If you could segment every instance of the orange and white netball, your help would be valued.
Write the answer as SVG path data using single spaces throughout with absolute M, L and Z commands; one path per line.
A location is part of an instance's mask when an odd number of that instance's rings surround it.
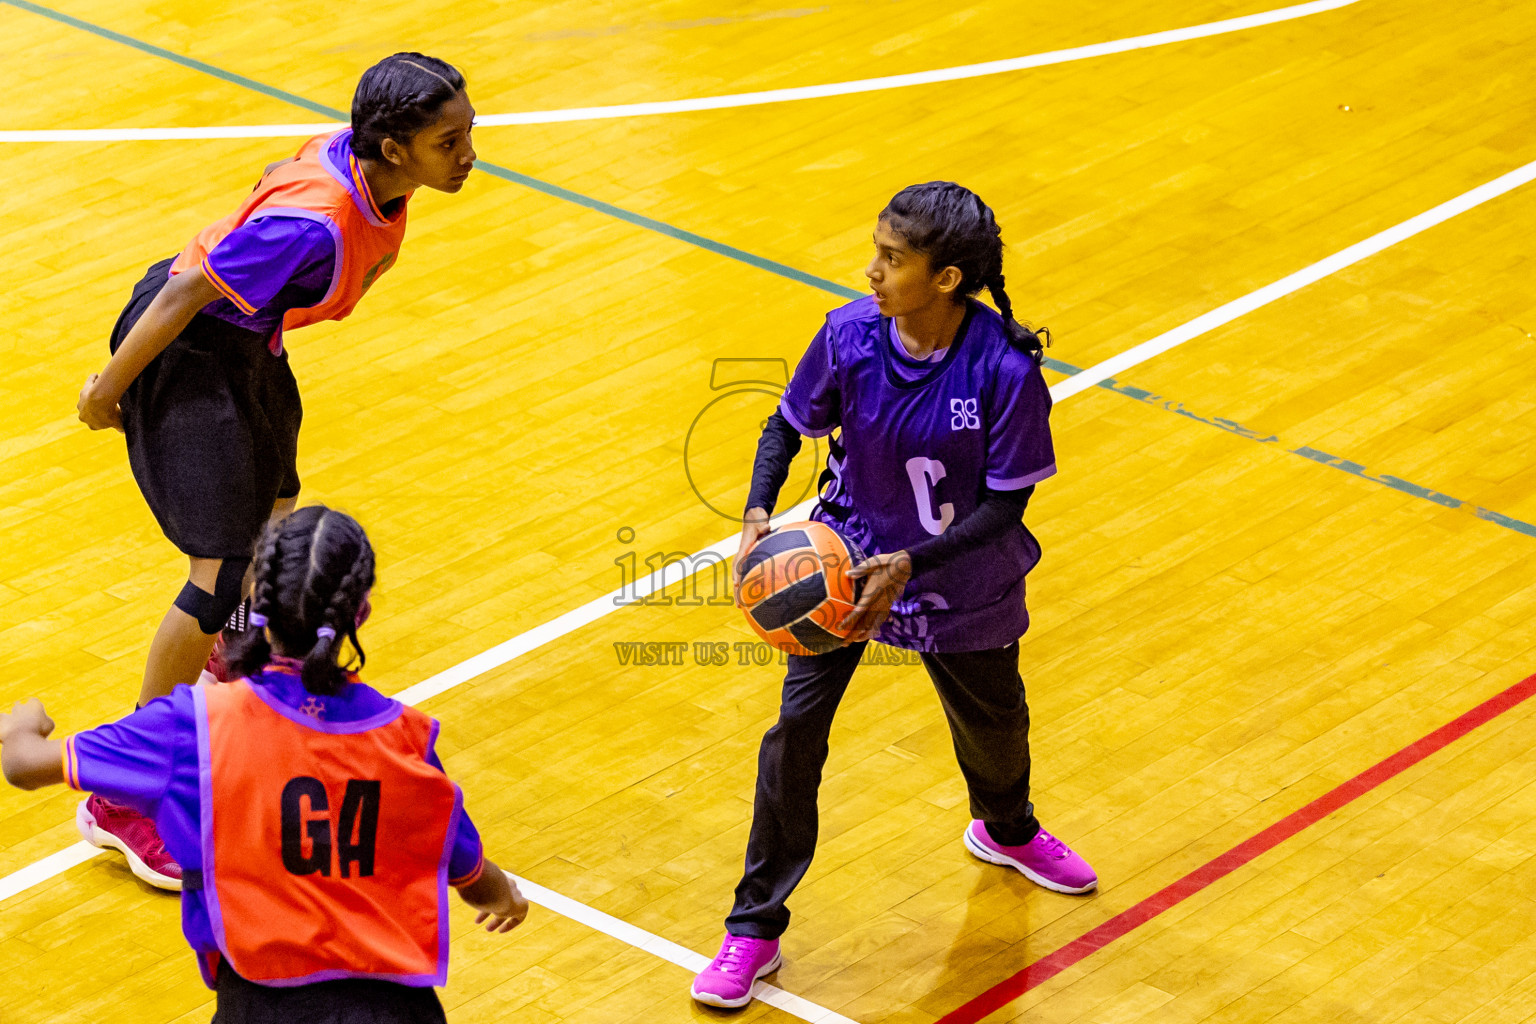
M 849 578 L 847 570 L 865 559 L 861 549 L 832 527 L 817 521 L 789 523 L 765 535 L 745 556 L 737 600 L 755 631 L 769 644 L 788 653 L 804 655 L 822 654 L 847 644 L 847 633 L 837 625 L 856 604 L 864 581 Z

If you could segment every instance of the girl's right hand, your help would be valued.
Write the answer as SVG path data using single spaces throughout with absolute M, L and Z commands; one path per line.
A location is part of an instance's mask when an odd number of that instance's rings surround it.
M 743 519 L 743 528 L 736 558 L 733 564 L 733 579 L 735 589 L 739 591 L 743 569 L 744 559 L 753 546 L 764 536 L 771 531 L 768 512 L 761 508 L 751 508 L 745 513 Z
M 16 735 L 32 735 L 45 738 L 53 732 L 56 724 L 46 713 L 40 700 L 33 698 L 26 701 L 16 703 L 10 714 L 0 714 L 0 745 L 10 742 Z
M 116 399 L 108 401 L 97 392 L 100 374 L 91 374 L 81 391 L 77 403 L 77 409 L 80 420 L 93 430 L 112 428 L 124 432 L 120 407 Z
M 529 911 L 529 903 L 509 876 L 510 889 L 497 906 L 479 911 L 476 920 L 477 924 L 489 921 L 485 930 L 490 933 L 503 933 L 510 932 L 525 920 Z

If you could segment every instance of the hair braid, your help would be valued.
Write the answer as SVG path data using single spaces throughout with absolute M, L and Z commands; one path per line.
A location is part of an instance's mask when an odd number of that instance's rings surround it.
M 377 114 L 387 119 L 396 117 L 414 109 L 432 104 L 434 95 L 437 90 L 429 88 L 409 93 L 405 93 L 382 100 L 377 108 Z
M 356 667 L 361 668 L 365 656 L 357 637 L 357 625 L 375 578 L 375 556 L 364 531 L 352 517 L 319 505 L 297 510 L 267 531 L 259 542 L 254 564 L 256 577 L 252 610 L 265 618 L 265 629 L 250 629 L 232 649 L 231 666 L 241 675 L 252 675 L 267 666 L 275 648 L 288 656 L 303 656 L 302 676 L 307 690 L 320 695 L 335 694 L 349 682 L 348 667 L 337 664 L 343 638 L 351 643 L 357 655 Z
M 253 567 L 255 583 L 251 595 L 251 611 L 258 616 L 230 647 L 226 654 L 226 663 L 236 676 L 246 676 L 258 671 L 271 660 L 272 650 L 267 631 L 263 626 L 274 613 L 276 604 L 273 566 L 279 556 L 280 531 L 268 528 L 258 541 Z
M 278 561 L 282 531 L 275 529 L 266 530 L 258 543 L 256 557 L 253 564 L 254 585 L 252 592 L 252 611 L 269 618 L 275 613 L 275 566 Z
M 357 618 L 374 580 L 374 555 L 365 538 L 361 539 L 354 562 L 337 584 L 321 615 L 321 621 L 316 630 L 327 628 L 335 635 L 318 635 L 304 663 L 304 677 L 307 688 L 316 693 L 335 692 L 346 683 L 348 674 L 361 669 L 367 660 L 357 635 Z M 350 642 L 356 655 L 355 664 L 351 659 L 345 664 L 339 664 L 343 640 Z
M 1005 279 L 1003 274 L 999 273 L 985 283 L 1004 321 L 1005 330 L 1011 343 L 1017 348 L 1028 353 L 1039 363 L 1043 361 L 1043 347 L 1040 336 L 1042 332 L 1048 340 L 1050 334 L 1043 327 L 1039 333 L 1015 319 L 1011 300 L 1005 290 Z
M 318 597 L 317 584 L 322 571 L 319 562 L 326 539 L 327 523 L 333 514 L 327 508 L 319 516 L 308 544 L 304 579 L 301 584 L 299 606 L 299 617 L 307 632 L 319 627 L 323 622 L 318 620 L 317 613 L 323 612 L 324 605 L 317 606 Z

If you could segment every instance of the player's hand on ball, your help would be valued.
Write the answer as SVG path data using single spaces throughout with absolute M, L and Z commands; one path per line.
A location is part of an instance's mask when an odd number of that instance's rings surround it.
M 743 528 L 736 558 L 733 564 L 733 588 L 739 591 L 745 557 L 754 545 L 771 530 L 768 512 L 761 508 L 748 509 L 743 518 Z
M 863 591 L 856 605 L 839 624 L 839 628 L 847 630 L 849 643 L 873 639 L 889 616 L 892 603 L 901 595 L 912 574 L 911 559 L 905 550 L 896 553 L 876 555 L 847 570 L 849 578 L 865 580 Z

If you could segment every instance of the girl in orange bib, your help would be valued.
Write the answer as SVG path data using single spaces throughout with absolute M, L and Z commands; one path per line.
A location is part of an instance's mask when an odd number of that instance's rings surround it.
M 483 856 L 479 835 L 434 751 L 438 722 L 358 682 L 337 657 L 348 642 L 363 665 L 357 629 L 366 616 L 374 576 L 373 551 L 355 519 L 319 505 L 297 511 L 269 530 L 257 553 L 252 623 L 230 654 L 236 681 L 182 686 L 124 719 L 56 742 L 45 739 L 54 726 L 35 699 L 0 717 L 0 757 L 7 780 L 25 789 L 59 782 L 104 793 L 152 817 L 183 871 L 182 927 L 218 1000 L 218 1024 L 347 1024 L 354 1021 L 424 1024 L 445 1019 L 433 988 L 447 978 L 448 889 L 454 886 L 492 931 L 509 931 L 524 919 L 528 905 L 506 874 Z
M 412 194 L 420 185 L 453 194 L 462 188 L 475 160 L 471 133 L 473 114 L 461 73 L 445 62 L 418 53 L 399 53 L 365 72 L 353 99 L 351 127 L 308 140 L 291 159 L 271 165 L 239 209 L 198 233 L 177 257 L 153 264 L 139 283 L 111 334 L 111 359 L 100 375 L 91 375 L 78 400 L 79 417 L 94 430 L 110 427 L 125 431 L 130 467 L 164 534 L 190 559 L 188 578 L 152 641 L 140 694 L 140 705 L 198 678 L 219 633 L 240 607 L 254 542 L 268 519 L 293 510 L 300 484 L 295 461 L 303 408 L 284 344 L 286 331 L 347 316 L 397 259 Z M 181 873 L 147 821 L 97 797 L 80 820 L 86 841 L 123 850 L 136 874 L 159 888 L 179 889 Z

